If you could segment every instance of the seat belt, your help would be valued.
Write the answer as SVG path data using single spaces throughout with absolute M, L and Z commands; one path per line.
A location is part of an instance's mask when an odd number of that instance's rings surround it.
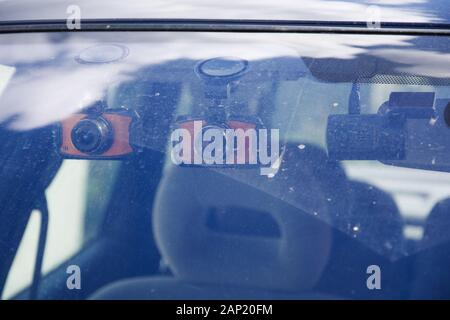
M 45 251 L 47 236 L 49 217 L 47 200 L 44 191 L 39 198 L 35 209 L 39 211 L 41 219 L 40 229 L 38 242 L 38 246 L 36 254 L 33 276 L 33 278 L 30 290 L 30 300 L 36 300 L 38 297 L 38 291 L 42 274 L 42 264 Z

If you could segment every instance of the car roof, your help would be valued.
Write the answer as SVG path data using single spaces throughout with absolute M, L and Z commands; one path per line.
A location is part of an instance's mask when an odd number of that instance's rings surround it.
M 16 21 L 66 19 L 70 14 L 70 5 L 79 5 L 82 19 L 214 19 L 276 20 L 303 21 L 369 22 L 374 21 L 400 23 L 421 23 L 450 24 L 450 12 L 447 0 L 366 0 L 362 1 L 352 0 L 236 0 L 219 1 L 205 0 L 130 0 L 126 1 L 118 0 L 0 0 L 0 21 Z

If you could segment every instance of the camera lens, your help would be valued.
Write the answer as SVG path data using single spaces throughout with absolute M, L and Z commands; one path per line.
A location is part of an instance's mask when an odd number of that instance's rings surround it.
M 71 135 L 73 145 L 79 150 L 84 153 L 97 154 L 101 153 L 105 151 L 111 147 L 113 134 L 111 126 L 108 121 L 101 117 L 93 119 L 87 118 L 80 121 L 76 124 L 72 130 Z
M 203 154 L 204 149 L 211 143 L 214 143 L 211 141 L 203 141 L 204 136 L 208 135 L 208 131 L 212 134 L 211 130 L 215 130 L 215 133 L 219 133 L 223 140 L 220 142 L 218 142 L 219 146 L 226 147 L 226 129 L 230 129 L 224 124 L 208 124 L 202 128 L 201 134 L 195 137 L 196 141 L 194 144 L 194 152 L 200 156 L 207 163 L 212 163 L 214 159 L 209 159 L 207 154 Z M 226 151 L 225 149 L 222 149 L 223 158 L 225 162 Z M 214 158 L 216 155 L 215 154 L 211 154 Z M 214 149 L 214 152 L 218 150 Z M 202 149 L 197 149 L 200 147 Z M 212 137 L 207 137 L 210 138 Z

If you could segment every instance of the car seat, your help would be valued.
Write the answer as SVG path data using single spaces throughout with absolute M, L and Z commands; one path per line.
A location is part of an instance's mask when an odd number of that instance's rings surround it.
M 357 237 L 366 244 L 373 248 L 380 254 L 385 256 L 396 257 L 403 252 L 403 220 L 396 204 L 392 197 L 386 192 L 368 183 L 357 181 L 351 181 L 349 185 L 352 196 L 352 214 L 349 220 L 352 234 Z
M 450 283 L 450 273 L 449 269 L 450 259 L 450 199 L 444 199 L 435 205 L 427 218 L 424 228 L 424 234 L 420 246 L 420 250 L 415 256 L 414 276 L 413 283 L 412 298 L 429 299 L 448 299 L 450 296 L 450 289 L 447 284 Z
M 348 181 L 347 186 L 351 205 L 348 213 L 344 218 L 339 217 L 333 222 L 336 227 L 334 231 L 333 244 L 328 264 L 318 285 L 318 290 L 349 298 L 370 298 L 375 296 L 375 292 L 367 290 L 366 281 L 368 276 L 366 272 L 367 267 L 374 264 L 379 265 L 383 271 L 383 279 L 388 280 L 383 282 L 383 290 L 379 293 L 387 297 L 395 292 L 395 285 L 404 280 L 399 275 L 389 274 L 395 271 L 391 266 L 392 259 L 399 257 L 403 249 L 403 237 L 402 232 L 403 222 L 396 204 L 389 194 L 374 186 L 364 182 L 356 181 Z
M 289 145 L 285 148 L 278 172 L 274 177 L 259 176 L 258 170 L 229 168 L 223 169 L 208 169 L 200 167 L 180 167 L 169 165 L 166 169 L 157 195 L 153 214 L 155 239 L 162 255 L 174 276 L 152 277 L 124 280 L 101 289 L 93 295 L 93 299 L 276 299 L 327 297 L 325 295 L 309 294 L 319 280 L 328 261 L 333 240 L 333 229 L 329 224 L 335 217 L 344 216 L 348 213 L 348 202 L 345 195 L 335 190 L 347 190 L 345 174 L 337 163 L 328 162 L 325 151 L 311 145 L 301 149 L 294 145 Z

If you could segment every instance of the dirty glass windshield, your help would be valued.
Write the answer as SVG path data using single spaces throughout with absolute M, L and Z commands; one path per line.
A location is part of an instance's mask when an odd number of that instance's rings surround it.
M 450 297 L 450 291 L 439 281 L 449 276 L 448 265 L 450 215 L 450 43 L 448 37 L 383 35 L 120 32 L 108 33 L 69 33 L 4 34 L 0 36 L 0 287 L 4 285 L 3 298 L 55 298 L 115 297 L 120 294 L 107 286 L 116 281 L 142 275 L 142 283 L 129 283 L 131 289 L 121 288 L 122 298 L 195 298 L 198 293 L 207 297 L 257 297 L 280 298 L 309 296 L 369 298 Z M 73 271 L 82 270 L 83 291 L 71 290 L 65 280 Z M 178 288 L 176 283 L 192 283 L 205 286 L 200 293 Z M 35 275 L 42 257 L 42 276 Z M 382 286 L 376 274 L 382 273 Z

